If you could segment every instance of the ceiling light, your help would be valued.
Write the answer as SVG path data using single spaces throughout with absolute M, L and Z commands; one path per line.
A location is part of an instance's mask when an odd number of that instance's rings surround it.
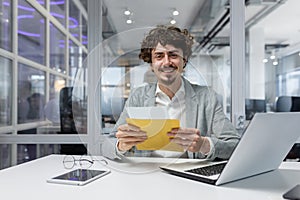
M 130 10 L 126 9 L 124 12 L 124 14 L 128 16 L 129 15 L 131 14 Z
M 269 60 L 265 58 L 264 60 L 263 58 L 263 63 L 267 63 L 268 61 Z
M 176 20 L 174 19 L 173 19 L 169 22 L 172 24 L 176 24 Z
M 173 16 L 175 16 L 179 15 L 179 11 L 175 9 L 173 12 Z
M 278 61 L 276 60 L 274 60 L 272 64 L 275 66 L 278 65 Z
M 130 19 L 127 19 L 126 22 L 128 24 L 132 24 L 134 22 Z
M 271 55 L 270 58 L 270 59 L 274 60 L 276 58 L 275 55 Z

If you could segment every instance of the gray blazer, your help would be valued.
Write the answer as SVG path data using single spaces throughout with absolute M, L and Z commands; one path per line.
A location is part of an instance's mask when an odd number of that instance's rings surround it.
M 217 158 L 224 159 L 228 159 L 239 141 L 240 136 L 231 123 L 225 115 L 214 91 L 208 87 L 191 84 L 190 82 L 183 78 L 185 88 L 186 102 L 186 128 L 195 128 L 199 129 L 201 135 L 211 137 L 214 147 L 213 151 L 208 155 L 207 159 L 213 159 Z M 118 120 L 115 127 L 116 128 L 120 125 L 126 123 L 126 119 L 128 115 L 126 111 L 126 107 L 144 107 L 155 106 L 155 93 L 157 84 L 147 84 L 137 88 L 132 91 Z M 142 151 L 134 150 L 134 156 L 150 156 L 151 151 Z M 203 158 L 203 154 L 199 153 L 193 154 L 192 152 L 188 152 L 188 158 Z M 111 146 L 115 148 L 115 144 Z

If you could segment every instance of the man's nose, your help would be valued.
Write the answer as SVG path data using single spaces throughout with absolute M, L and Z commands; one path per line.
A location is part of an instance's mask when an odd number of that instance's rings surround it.
M 164 61 L 163 59 L 164 63 L 162 63 L 166 66 L 170 65 L 171 63 L 170 58 L 168 54 L 165 54 L 164 57 Z

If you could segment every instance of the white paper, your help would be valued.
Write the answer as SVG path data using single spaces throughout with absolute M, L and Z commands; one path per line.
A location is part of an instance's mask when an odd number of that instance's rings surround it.
M 127 112 L 129 116 L 129 118 L 142 119 L 169 119 L 169 114 L 168 116 L 167 108 L 165 107 L 127 107 Z

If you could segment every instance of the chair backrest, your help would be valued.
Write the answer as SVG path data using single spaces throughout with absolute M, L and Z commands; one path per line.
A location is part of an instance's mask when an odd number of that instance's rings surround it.
M 73 117 L 72 102 L 72 97 L 73 87 L 65 87 L 61 89 L 60 94 L 59 106 L 60 108 L 60 118 L 61 132 L 73 134 L 78 134 L 78 132 L 76 130 L 75 122 Z
M 290 96 L 279 96 L 276 101 L 276 112 L 289 112 L 291 111 L 292 103 L 292 97 Z
M 276 112 L 295 112 L 300 111 L 300 96 L 280 96 L 277 98 L 276 105 Z M 289 152 L 285 159 L 285 160 L 290 159 L 300 159 L 300 143 L 295 143 Z
M 72 97 L 73 87 L 66 87 L 61 89 L 60 94 L 59 106 L 60 108 L 60 116 L 61 134 L 78 134 L 77 130 L 76 129 L 75 122 L 73 117 L 72 102 Z M 61 147 L 60 153 L 63 154 L 82 155 L 87 153 L 86 147 L 82 144 L 62 144 Z
M 292 105 L 291 110 L 292 112 L 296 112 L 300 111 L 300 96 L 292 96 Z
M 246 120 L 251 120 L 253 117 L 255 113 L 260 112 L 266 112 L 266 101 L 263 99 L 251 99 L 247 98 L 249 99 L 245 99 L 245 106 L 246 116 Z

